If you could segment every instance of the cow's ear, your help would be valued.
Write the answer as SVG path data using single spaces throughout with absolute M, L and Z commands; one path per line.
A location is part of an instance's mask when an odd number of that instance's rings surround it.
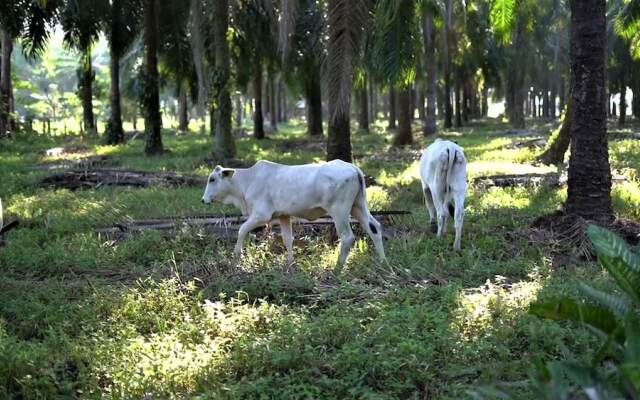
M 222 177 L 224 178 L 228 178 L 232 177 L 235 173 L 235 169 L 223 169 L 222 172 Z
M 222 170 L 223 169 L 220 165 L 216 165 L 214 169 L 214 172 L 217 172 Z

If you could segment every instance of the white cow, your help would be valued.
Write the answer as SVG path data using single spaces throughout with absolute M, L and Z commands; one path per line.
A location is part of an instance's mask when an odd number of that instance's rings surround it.
M 379 257 L 385 260 L 380 224 L 370 213 L 367 206 L 364 176 L 360 169 L 349 163 L 337 160 L 325 163 L 288 166 L 266 161 L 259 161 L 252 167 L 245 169 L 233 169 L 217 166 L 210 175 L 202 199 L 203 204 L 216 201 L 237 206 L 248 219 L 240 227 L 234 253 L 235 257 L 241 254 L 243 242 L 247 234 L 255 228 L 279 220 L 282 237 L 286 248 L 289 263 L 293 262 L 293 240 L 291 224 L 291 216 L 312 220 L 327 214 L 333 218 L 341 243 L 341 250 L 338 259 L 338 266 L 343 265 L 355 240 L 350 224 L 350 216 L 353 215 L 372 239 Z
M 455 234 L 454 250 L 461 251 L 461 236 L 464 217 L 464 204 L 467 187 L 466 166 L 467 162 L 462 148 L 451 141 L 436 139 L 422 154 L 420 162 L 420 172 L 423 191 L 426 205 L 432 226 L 434 223 L 434 219 L 437 215 L 437 236 L 440 237 L 446 233 L 446 222 L 449 215 L 454 216 Z

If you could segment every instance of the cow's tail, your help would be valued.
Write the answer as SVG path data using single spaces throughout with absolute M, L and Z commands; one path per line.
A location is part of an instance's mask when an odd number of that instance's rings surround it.
M 454 166 L 456 161 L 457 155 L 457 149 L 450 147 L 447 150 L 448 156 L 448 160 L 446 173 L 445 180 L 445 204 L 448 208 L 450 216 L 454 217 L 453 216 L 453 207 L 451 203 L 450 193 L 451 189 L 450 181 Z
M 369 228 L 370 228 L 374 235 L 380 234 L 380 226 L 371 214 L 368 208 L 367 202 L 366 191 L 366 186 L 364 174 L 361 170 L 357 168 L 359 179 L 359 190 L 358 194 L 356 198 L 356 202 L 359 208 L 367 215 Z

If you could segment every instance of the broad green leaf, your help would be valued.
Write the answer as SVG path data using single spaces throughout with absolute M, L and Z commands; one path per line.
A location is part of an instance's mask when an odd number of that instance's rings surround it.
M 628 267 L 628 265 L 620 258 L 614 258 L 604 255 L 599 255 L 599 258 L 602 264 L 612 276 L 621 289 L 629 296 L 631 301 L 637 305 L 640 305 L 640 274 L 636 273 Z
M 603 254 L 611 258 L 621 258 L 624 263 L 627 264 L 630 269 L 640 276 L 640 255 L 633 253 L 628 244 L 628 243 L 612 232 L 596 225 L 590 225 L 587 230 L 587 234 L 594 246 L 599 256 Z
M 544 303 L 540 302 L 533 303 L 530 307 L 530 313 L 538 316 L 542 318 L 557 320 L 572 320 L 586 324 L 608 335 L 612 333 L 616 330 L 618 323 L 613 313 L 604 307 L 587 304 L 579 304 L 572 300 L 564 298 L 549 301 Z M 618 340 L 624 339 L 619 336 Z
M 584 283 L 580 282 L 579 285 L 580 290 L 589 298 L 612 311 L 618 318 L 624 317 L 631 310 L 629 301 L 621 297 L 598 290 Z

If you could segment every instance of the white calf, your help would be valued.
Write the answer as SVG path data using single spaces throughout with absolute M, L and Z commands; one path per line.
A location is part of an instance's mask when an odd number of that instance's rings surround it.
M 238 257 L 241 253 L 244 239 L 251 230 L 275 220 L 279 222 L 289 262 L 293 262 L 293 240 L 291 224 L 291 217 L 296 217 L 313 220 L 328 213 L 333 219 L 342 244 L 337 266 L 343 265 L 355 240 L 350 224 L 350 216 L 355 217 L 373 241 L 379 257 L 385 259 L 381 230 L 381 226 L 369 212 L 366 201 L 366 192 L 363 173 L 351 164 L 338 160 L 326 163 L 287 166 L 266 161 L 259 161 L 252 167 L 245 169 L 230 169 L 217 166 L 210 175 L 202 200 L 203 204 L 213 201 L 236 205 L 248 219 L 240 228 L 234 254 Z
M 446 233 L 446 222 L 449 215 L 454 216 L 455 230 L 456 231 L 454 249 L 459 252 L 461 248 L 461 236 L 464 217 L 464 204 L 467 186 L 466 167 L 466 160 L 463 149 L 453 142 L 436 139 L 422 154 L 420 162 L 420 172 L 423 191 L 426 205 L 432 226 L 434 223 L 434 219 L 437 215 L 437 236 L 440 237 Z

